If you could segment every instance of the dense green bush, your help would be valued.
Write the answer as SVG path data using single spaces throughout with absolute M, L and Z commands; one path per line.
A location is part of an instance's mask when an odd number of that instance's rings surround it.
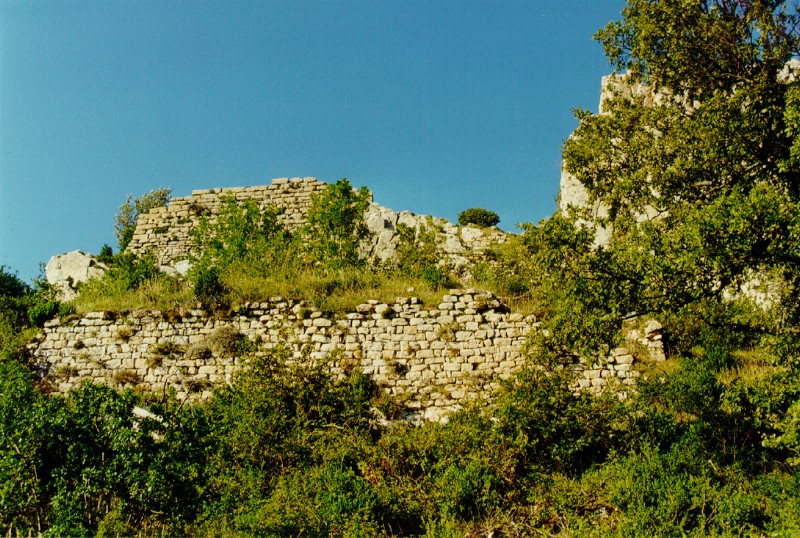
M 221 273 L 219 269 L 213 266 L 209 267 L 199 266 L 193 270 L 193 278 L 194 282 L 193 291 L 194 295 L 201 303 L 205 307 L 209 308 L 220 305 L 224 300 L 225 286 L 221 279 Z
M 490 227 L 495 226 L 500 222 L 500 218 L 495 212 L 480 208 L 471 208 L 463 211 L 458 214 L 458 224 L 462 226 L 473 224 L 482 227 Z
M 320 194 L 312 196 L 311 204 L 306 218 L 307 222 L 302 231 L 306 252 L 311 262 L 330 269 L 339 269 L 343 267 L 363 267 L 366 261 L 361 249 L 363 243 L 371 234 L 364 220 L 364 215 L 371 201 L 371 195 L 365 186 L 355 191 L 347 179 L 343 178 L 335 183 L 326 186 L 325 190 Z
M 34 327 L 41 327 L 46 321 L 68 311 L 68 307 L 63 305 L 58 301 L 55 289 L 42 278 L 36 279 L 32 286 L 25 283 L 16 275 L 6 270 L 5 266 L 0 266 L 0 357 L 24 353 L 24 346 L 35 331 Z

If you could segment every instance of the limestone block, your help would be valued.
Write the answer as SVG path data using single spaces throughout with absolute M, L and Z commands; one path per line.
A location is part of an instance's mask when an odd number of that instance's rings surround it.
M 634 362 L 634 358 L 632 354 L 627 354 L 625 355 L 617 356 L 615 361 L 619 364 L 631 364 Z
M 601 376 L 601 370 L 597 369 L 592 369 L 588 370 L 584 370 L 583 375 L 584 378 L 589 380 L 593 379 L 598 378 Z

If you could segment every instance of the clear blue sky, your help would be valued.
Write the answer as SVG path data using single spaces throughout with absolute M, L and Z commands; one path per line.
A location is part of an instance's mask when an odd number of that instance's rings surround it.
M 343 177 L 372 189 L 376 202 L 391 208 L 455 219 L 460 210 L 481 206 L 498 212 L 502 227 L 513 232 L 516 223 L 538 221 L 554 212 L 559 180 L 561 143 L 576 126 L 570 108 L 597 109 L 601 76 L 611 70 L 592 34 L 620 14 L 623 0 L 367 1 L 44 1 L 0 0 L 0 262 L 30 282 L 51 256 L 78 248 L 96 254 L 105 242 L 117 248 L 113 230 L 114 214 L 128 193 L 139 195 L 160 186 L 172 186 L 174 196 L 189 195 L 192 189 L 267 184 L 273 177 L 312 176 L 331 182 Z

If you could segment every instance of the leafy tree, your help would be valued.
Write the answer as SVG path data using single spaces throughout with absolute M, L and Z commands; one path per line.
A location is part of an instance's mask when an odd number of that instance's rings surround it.
M 568 277 L 571 298 L 580 304 L 595 334 L 617 326 L 624 317 L 651 312 L 674 312 L 705 300 L 722 301 L 755 274 L 778 274 L 783 278 L 782 303 L 771 324 L 749 323 L 749 330 L 791 335 L 798 325 L 797 282 L 800 259 L 800 177 L 794 148 L 799 147 L 797 98 L 800 82 L 779 76 L 787 61 L 800 51 L 800 14 L 786 1 L 746 0 L 629 0 L 621 21 L 610 24 L 597 35 L 616 70 L 630 70 L 623 80 L 626 85 L 646 84 L 645 90 L 611 96 L 600 115 L 578 110 L 579 128 L 564 145 L 565 166 L 586 188 L 592 201 L 602 201 L 609 212 L 596 223 L 612 228 L 612 244 L 591 250 L 582 234 L 557 225 L 558 234 L 549 238 L 542 228 L 528 227 L 534 243 L 554 244 L 569 254 L 564 260 L 549 260 L 552 271 Z M 579 213 L 575 217 L 591 220 L 589 213 Z
M 339 269 L 345 267 L 359 267 L 364 265 L 365 260 L 360 251 L 361 245 L 371 234 L 364 220 L 364 214 L 369 206 L 371 199 L 369 191 L 364 186 L 355 191 L 347 179 L 343 178 L 333 184 L 328 185 L 323 193 L 313 196 L 307 217 L 307 223 L 302 232 L 311 261 L 330 269 Z
M 481 227 L 489 227 L 497 225 L 500 221 L 500 217 L 495 212 L 480 208 L 473 208 L 462 211 L 458 216 L 458 225 L 465 226 L 469 224 L 474 224 Z
M 171 195 L 172 189 L 161 187 L 139 197 L 133 197 L 129 194 L 126 198 L 125 202 L 120 206 L 115 216 L 115 234 L 119 243 L 120 251 L 124 250 L 133 238 L 139 215 L 146 213 L 155 208 L 168 205 Z

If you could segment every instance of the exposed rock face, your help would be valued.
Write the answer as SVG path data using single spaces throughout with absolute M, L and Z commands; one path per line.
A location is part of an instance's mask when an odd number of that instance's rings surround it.
M 101 278 L 105 273 L 108 267 L 93 256 L 79 250 L 75 250 L 68 253 L 52 257 L 46 266 L 46 278 L 48 283 L 55 286 L 59 290 L 60 298 L 67 301 L 77 297 L 77 285 L 94 278 Z
M 396 256 L 396 249 L 399 238 L 397 226 L 404 225 L 415 230 L 424 227 L 435 231 L 438 236 L 439 245 L 444 255 L 443 262 L 458 271 L 468 266 L 470 254 L 479 254 L 493 246 L 505 243 L 512 236 L 495 227 L 483 228 L 472 226 L 457 226 L 441 218 L 413 214 L 407 211 L 397 212 L 374 203 L 366 211 L 365 218 L 368 227 L 374 236 L 367 255 L 375 257 L 382 261 L 386 261 Z

